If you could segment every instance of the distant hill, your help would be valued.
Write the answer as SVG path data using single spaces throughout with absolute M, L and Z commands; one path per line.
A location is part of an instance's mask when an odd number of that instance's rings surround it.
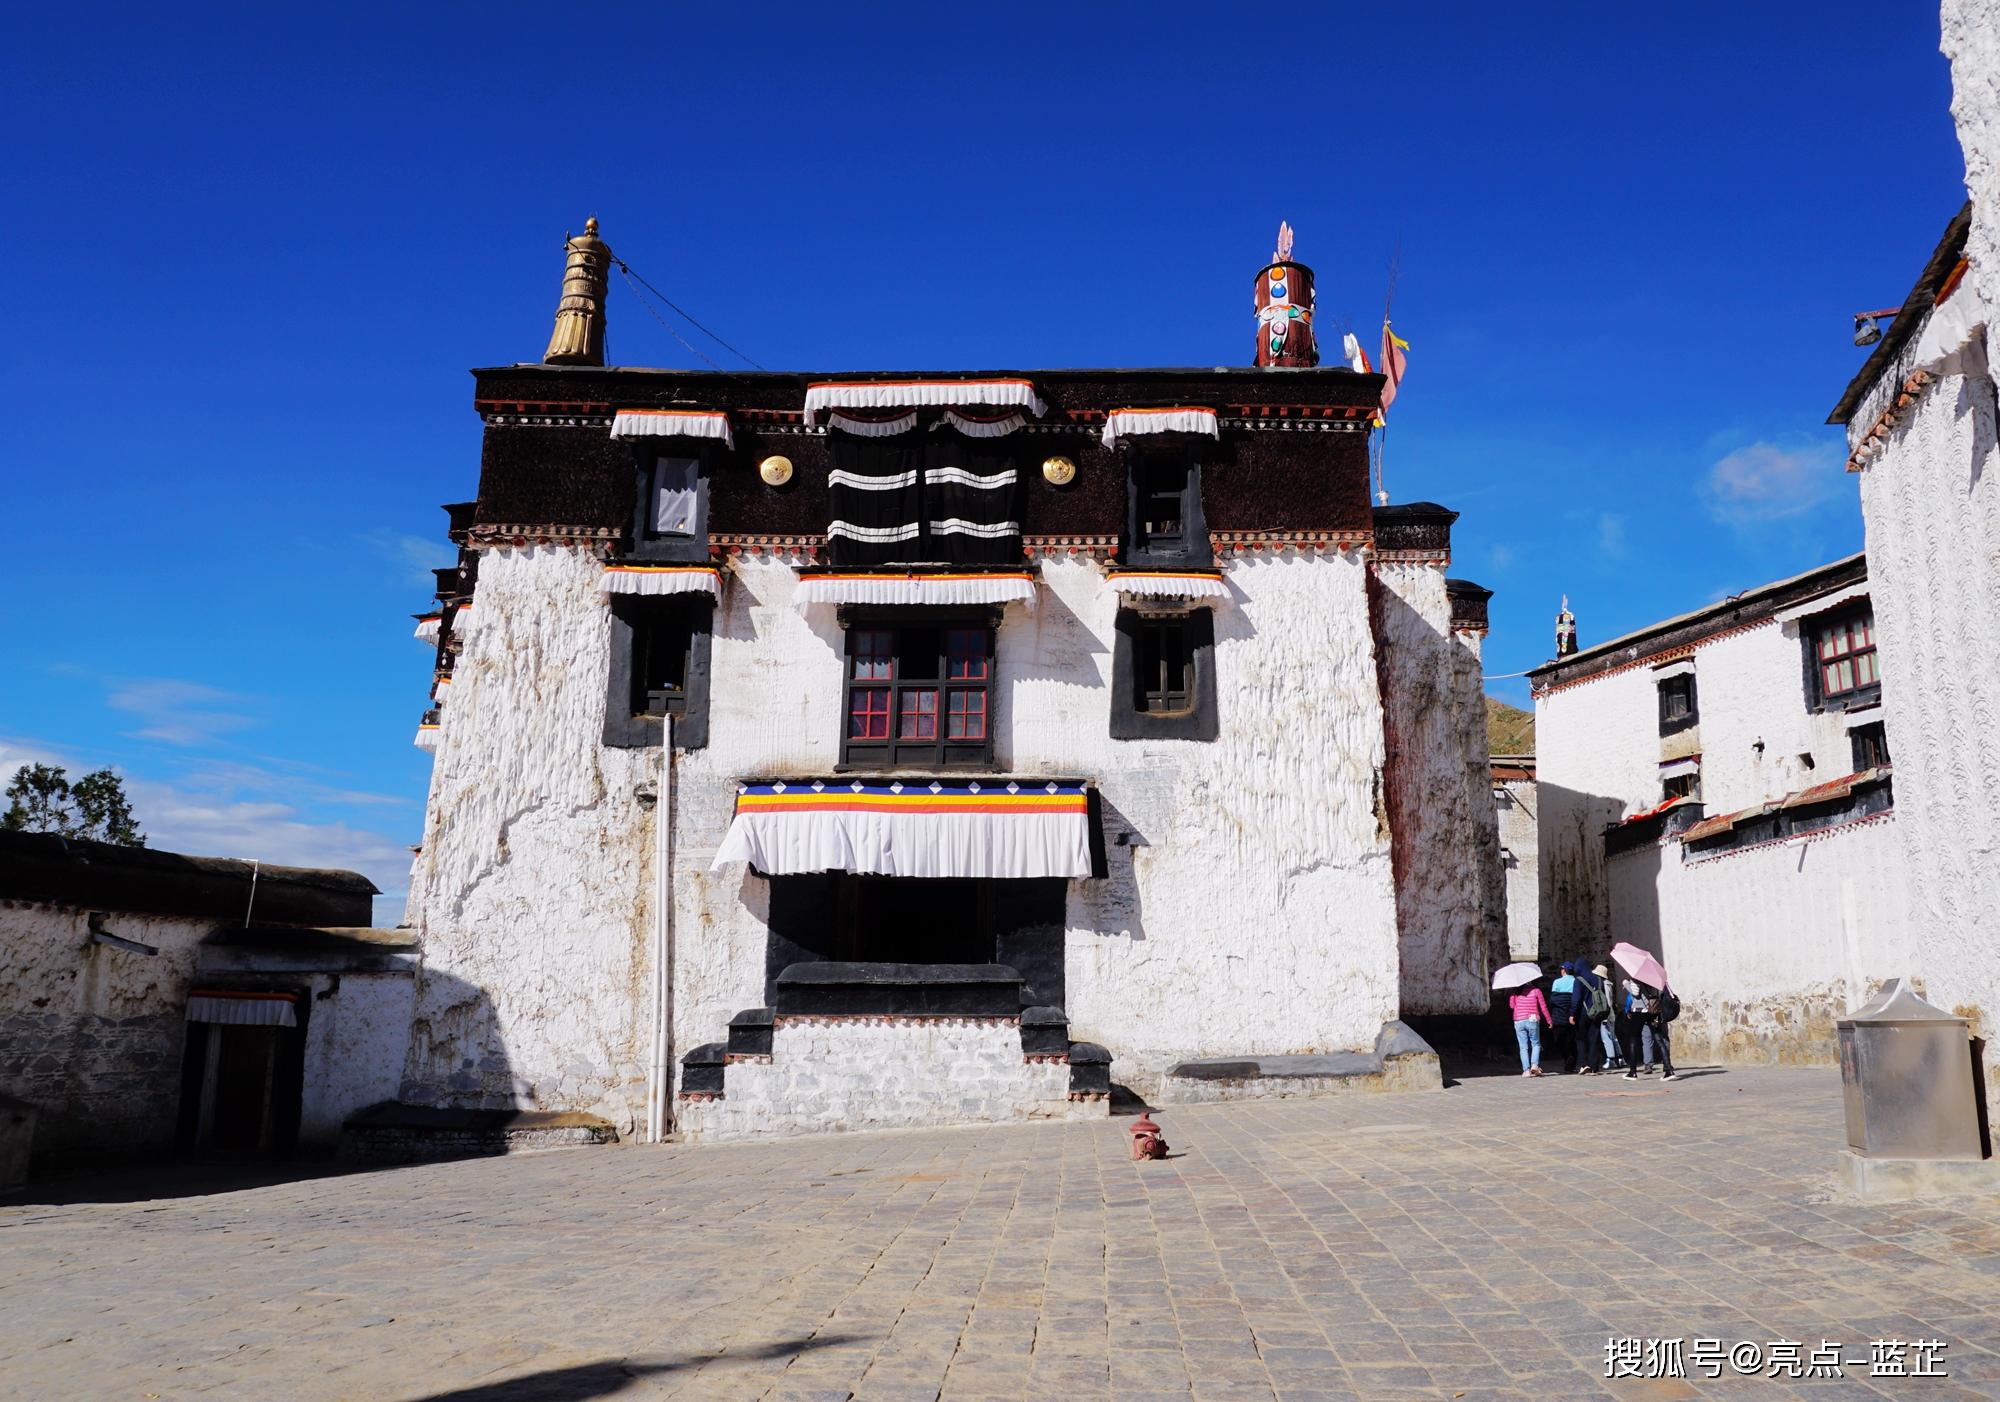
M 1532 713 L 1486 696 L 1486 721 L 1490 754 L 1530 755 L 1535 752 L 1534 717 Z

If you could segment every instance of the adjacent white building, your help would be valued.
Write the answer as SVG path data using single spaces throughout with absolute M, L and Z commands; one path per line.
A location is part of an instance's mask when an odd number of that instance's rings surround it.
M 1836 1058 L 1834 1023 L 1884 979 L 1910 970 L 1913 951 L 1890 762 L 1897 731 L 1886 724 L 1867 561 L 1859 554 L 1558 659 L 1530 673 L 1536 701 L 1538 836 L 1543 956 L 1600 958 L 1612 943 L 1626 939 L 1661 956 L 1687 1009 L 1676 1032 L 1687 1055 L 1825 1063 Z

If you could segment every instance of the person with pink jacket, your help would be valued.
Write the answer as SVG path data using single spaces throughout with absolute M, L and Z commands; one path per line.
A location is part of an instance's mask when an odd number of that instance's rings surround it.
M 1541 1076 L 1541 1028 L 1545 1025 L 1554 1028 L 1549 1005 L 1539 985 L 1532 983 L 1510 994 L 1509 1004 L 1524 1076 Z

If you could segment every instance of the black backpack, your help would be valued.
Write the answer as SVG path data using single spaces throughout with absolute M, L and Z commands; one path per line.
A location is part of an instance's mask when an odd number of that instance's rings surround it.
M 1656 1013 L 1658 1021 L 1663 1024 L 1670 1024 L 1681 1015 L 1681 1000 L 1669 989 L 1662 989 L 1656 1004 Z

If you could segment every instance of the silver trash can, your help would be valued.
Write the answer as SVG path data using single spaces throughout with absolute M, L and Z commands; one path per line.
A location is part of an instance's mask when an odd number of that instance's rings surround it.
M 1984 1155 L 1973 1082 L 1968 1022 L 1928 1004 L 1901 979 L 1892 980 L 1874 998 L 1837 1024 L 1849 1146 L 1867 1158 L 1931 1160 L 1980 1160 Z

